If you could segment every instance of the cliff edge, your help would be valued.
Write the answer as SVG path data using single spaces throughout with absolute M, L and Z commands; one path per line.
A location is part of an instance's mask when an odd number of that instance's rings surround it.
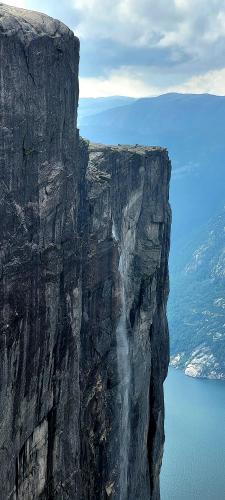
M 160 148 L 94 145 L 80 138 L 77 128 L 79 41 L 67 27 L 45 15 L 13 8 L 0 3 L 0 51 L 1 55 L 0 112 L 0 223 L 0 362 L 1 376 L 0 399 L 0 446 L 1 484 L 0 499 L 136 500 L 159 499 L 159 475 L 163 451 L 164 429 L 163 381 L 166 376 L 169 357 L 166 306 L 168 291 L 168 259 L 170 232 L 170 209 L 168 201 L 170 166 L 167 152 Z

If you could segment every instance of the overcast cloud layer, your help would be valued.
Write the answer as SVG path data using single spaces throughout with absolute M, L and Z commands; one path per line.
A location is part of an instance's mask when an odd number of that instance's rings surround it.
M 81 39 L 80 92 L 83 96 L 127 95 L 136 96 L 156 95 L 170 91 L 191 92 L 207 92 L 225 95 L 225 0 L 155 0 L 95 0 L 11 0 L 4 3 L 42 11 L 65 22 Z

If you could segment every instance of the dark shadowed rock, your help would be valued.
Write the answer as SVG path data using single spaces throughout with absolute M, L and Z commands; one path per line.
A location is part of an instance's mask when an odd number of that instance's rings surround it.
M 168 191 L 170 168 L 167 152 L 163 149 L 122 146 L 112 147 L 90 144 L 85 186 L 86 196 L 83 219 L 87 221 L 84 233 L 83 264 L 83 308 L 81 332 L 81 358 L 85 360 L 81 368 L 82 392 L 81 396 L 82 460 L 84 498 L 106 499 L 104 490 L 112 493 L 109 497 L 124 500 L 159 499 L 158 478 L 161 464 L 164 436 L 163 381 L 167 374 L 168 358 L 168 332 L 165 312 L 168 290 L 168 276 L 167 263 L 169 246 L 170 212 L 168 204 Z M 127 333 L 128 354 L 121 354 L 117 351 L 126 348 L 117 327 L 123 310 L 123 290 L 121 278 L 125 281 L 124 294 L 125 310 L 123 327 Z M 127 470 L 127 488 L 120 484 L 121 467 Z M 129 412 L 124 420 L 123 411 Z M 125 447 L 127 456 L 123 456 Z M 126 425 L 130 428 L 128 433 Z
M 168 202 L 170 167 L 167 152 L 161 148 L 109 147 L 89 144 L 79 138 L 76 128 L 76 113 L 78 101 L 79 40 L 62 24 L 44 15 L 17 9 L 0 4 L 0 51 L 1 55 L 0 112 L 0 218 L 1 222 L 0 299 L 0 362 L 1 376 L 0 399 L 0 430 L 1 499 L 45 499 L 98 500 L 110 498 L 117 500 L 159 499 L 159 478 L 164 436 L 163 382 L 168 367 L 168 335 L 165 309 L 168 291 L 168 264 L 170 213 Z

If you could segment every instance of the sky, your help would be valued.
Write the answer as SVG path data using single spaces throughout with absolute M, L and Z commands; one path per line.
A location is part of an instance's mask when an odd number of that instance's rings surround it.
M 206 93 L 225 95 L 225 0 L 31 0 L 7 0 L 3 3 L 34 10 L 38 10 L 61 20 L 69 26 L 80 39 L 81 43 L 80 76 L 80 97 L 94 97 L 118 95 L 137 97 L 160 95 L 167 92 Z

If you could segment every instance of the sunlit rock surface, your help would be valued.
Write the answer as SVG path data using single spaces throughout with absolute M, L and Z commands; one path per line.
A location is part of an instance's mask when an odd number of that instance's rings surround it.
M 159 499 L 159 474 L 163 449 L 164 429 L 163 381 L 167 373 L 169 353 L 166 308 L 168 289 L 168 261 L 170 221 L 168 198 L 170 167 L 167 152 L 159 148 L 93 145 L 81 139 L 75 127 L 78 92 L 79 41 L 67 27 L 43 15 L 16 9 L 0 4 L 0 49 L 1 53 L 0 116 L 0 218 L 1 222 L 0 353 L 1 384 L 0 391 L 0 455 L 1 477 L 0 499 L 45 499 L 98 500 L 110 498 L 116 500 Z

